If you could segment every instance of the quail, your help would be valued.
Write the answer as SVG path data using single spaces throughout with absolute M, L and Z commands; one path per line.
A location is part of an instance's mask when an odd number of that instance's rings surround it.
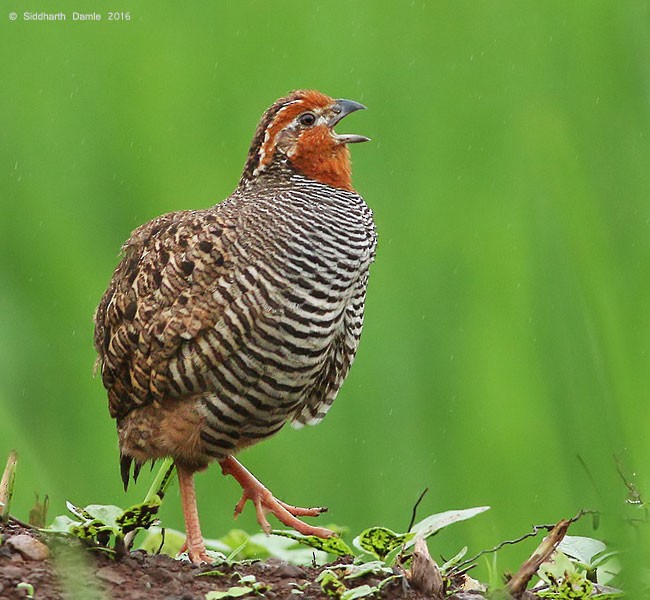
M 177 472 L 186 530 L 186 549 L 194 563 L 210 561 L 201 535 L 193 476 L 216 460 L 225 474 L 234 476 L 244 491 L 234 513 L 239 514 L 247 500 L 253 501 L 261 528 L 268 533 L 271 528 L 265 514 L 273 513 L 282 523 L 304 534 L 328 537 L 334 532 L 305 523 L 298 517 L 316 516 L 326 509 L 296 507 L 280 501 L 235 458 L 237 452 L 278 432 L 287 421 L 296 426 L 316 424 L 326 415 L 349 371 L 361 337 L 369 267 L 375 257 L 376 234 L 372 211 L 352 187 L 349 144 L 369 141 L 366 136 L 335 133 L 334 128 L 346 115 L 366 107 L 355 101 L 332 98 L 315 90 L 296 90 L 276 101 L 263 115 L 257 127 L 238 186 L 226 200 L 207 209 L 178 211 L 163 215 L 137 228 L 122 247 L 122 257 L 95 313 L 95 347 L 111 415 L 116 421 L 124 489 L 146 461 L 172 456 Z

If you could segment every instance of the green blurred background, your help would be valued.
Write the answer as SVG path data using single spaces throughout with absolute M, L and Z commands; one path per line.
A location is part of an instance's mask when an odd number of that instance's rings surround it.
M 93 378 L 92 315 L 115 266 L 120 245 L 137 225 L 166 211 L 209 206 L 225 198 L 236 185 L 257 120 L 268 105 L 293 88 L 310 87 L 365 103 L 370 110 L 353 115 L 338 130 L 370 135 L 372 143 L 352 148 L 355 185 L 375 211 L 380 243 L 371 278 L 364 335 L 356 363 L 329 416 L 320 426 L 282 434 L 241 454 L 242 461 L 281 497 L 296 503 L 329 505 L 327 521 L 349 526 L 353 533 L 376 523 L 403 531 L 420 491 L 430 486 L 419 515 L 486 504 L 493 510 L 444 532 L 431 544 L 433 554 L 449 556 L 466 544 L 474 552 L 525 532 L 534 523 L 554 522 L 587 507 L 605 510 L 598 532 L 581 522 L 572 531 L 623 544 L 634 536 L 621 519 L 633 516 L 612 455 L 621 455 L 627 475 L 645 495 L 650 485 L 649 395 L 650 391 L 650 12 L 648 2 L 354 2 L 243 2 L 123 0 L 68 3 L 34 0 L 27 10 L 67 11 L 69 22 L 24 22 L 25 3 L 11 0 L 0 15 L 0 269 L 0 463 L 12 447 L 21 453 L 13 513 L 25 519 L 36 492 L 51 496 L 51 516 L 65 512 L 64 502 L 132 504 L 142 498 L 150 482 L 147 474 L 125 496 L 119 479 L 115 430 L 99 378 Z M 230 529 L 239 487 L 214 467 L 196 478 L 205 536 L 218 537 Z M 165 526 L 183 528 L 175 487 L 161 512 Z M 500 554 L 499 569 L 516 569 L 537 541 Z M 645 528 L 628 573 L 650 555 Z M 102 22 L 71 22 L 71 10 L 102 12 Z M 130 11 L 130 22 L 107 22 L 107 9 Z M 250 506 L 236 525 L 258 531 Z

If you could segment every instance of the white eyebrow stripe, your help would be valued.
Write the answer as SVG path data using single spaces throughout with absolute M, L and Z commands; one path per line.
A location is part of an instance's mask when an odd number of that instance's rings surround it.
M 270 137 L 271 124 L 275 120 L 292 105 L 303 101 L 299 98 L 287 102 L 275 115 L 272 122 L 267 127 L 265 131 L 264 139 L 260 147 L 257 165 L 253 172 L 253 176 L 257 176 L 263 171 L 264 171 L 267 165 L 266 160 L 267 154 L 266 150 Z M 269 149 L 273 152 L 275 151 L 275 147 Z

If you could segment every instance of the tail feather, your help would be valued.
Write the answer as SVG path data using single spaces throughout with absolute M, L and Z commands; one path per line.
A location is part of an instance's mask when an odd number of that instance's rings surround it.
M 135 484 L 136 482 L 137 484 L 137 479 L 141 470 L 143 463 L 139 462 L 134 462 L 133 479 Z
M 122 483 L 123 481 L 124 491 L 126 492 L 128 488 L 130 478 L 131 464 L 134 460 L 132 458 L 126 455 L 120 454 L 120 468 Z
M 125 492 L 127 491 L 131 476 L 131 464 L 134 463 L 132 476 L 134 483 L 136 483 L 142 467 L 144 463 L 133 459 L 132 457 L 120 453 L 120 467 L 121 477 Z M 151 460 L 151 469 L 153 469 L 156 460 Z

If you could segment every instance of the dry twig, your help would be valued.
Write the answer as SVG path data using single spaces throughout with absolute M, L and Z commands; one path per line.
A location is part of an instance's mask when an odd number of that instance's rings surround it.
M 475 566 L 477 560 L 483 555 L 495 553 L 507 545 L 515 545 L 529 538 L 534 537 L 541 531 L 550 531 L 557 525 L 553 524 L 541 524 L 533 526 L 531 531 L 512 540 L 506 540 L 498 544 L 491 548 L 483 550 L 470 558 L 465 560 L 454 567 L 451 571 L 452 573 L 461 574 L 468 571 Z M 585 509 L 581 509 L 575 516 L 568 520 L 570 524 L 574 523 L 581 519 L 584 515 L 599 515 L 598 511 Z
M 9 511 L 13 494 L 15 475 L 17 460 L 17 454 L 15 450 L 12 450 L 9 455 L 4 472 L 0 481 L 0 521 L 6 521 L 9 517 Z
M 507 591 L 513 596 L 518 597 L 525 591 L 529 582 L 541 565 L 548 560 L 564 537 L 572 521 L 567 519 L 563 519 L 556 524 L 549 534 L 536 549 L 529 559 L 523 563 L 519 570 L 508 582 L 506 586 Z
M 428 493 L 429 489 L 427 486 L 421 493 L 414 505 L 412 511 L 411 519 L 408 527 L 406 531 L 410 532 L 415 522 L 418 507 L 421 502 L 426 494 Z

